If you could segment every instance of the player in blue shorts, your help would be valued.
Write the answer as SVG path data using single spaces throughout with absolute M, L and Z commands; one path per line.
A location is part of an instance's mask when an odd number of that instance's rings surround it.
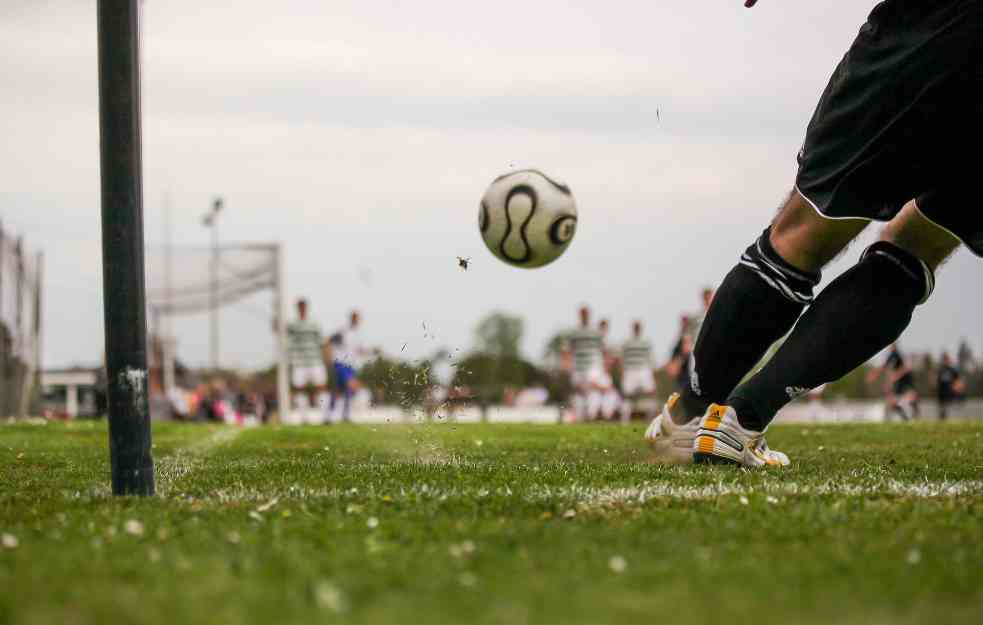
M 361 317 L 359 311 L 352 311 L 349 320 L 349 325 L 331 337 L 334 359 L 333 367 L 334 371 L 335 392 L 332 396 L 331 405 L 332 413 L 336 405 L 336 401 L 340 397 L 342 401 L 342 421 L 349 422 L 352 399 L 361 387 L 358 377 L 358 371 L 365 363 L 368 353 L 362 342 L 360 332 Z

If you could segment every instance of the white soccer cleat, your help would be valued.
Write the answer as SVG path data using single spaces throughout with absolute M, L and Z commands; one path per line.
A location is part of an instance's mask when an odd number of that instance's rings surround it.
M 653 450 L 652 461 L 659 464 L 691 464 L 693 460 L 693 444 L 700 421 L 697 417 L 682 425 L 678 425 L 671 419 L 671 413 L 679 399 L 679 393 L 673 393 L 665 404 L 661 413 L 655 417 L 646 430 L 644 437 Z
M 764 433 L 745 429 L 739 424 L 736 413 L 732 407 L 715 404 L 711 404 L 700 423 L 692 447 L 694 461 L 703 464 L 735 464 L 747 467 L 778 466 L 787 466 L 790 462 L 787 456 L 781 452 L 770 450 L 764 437 Z

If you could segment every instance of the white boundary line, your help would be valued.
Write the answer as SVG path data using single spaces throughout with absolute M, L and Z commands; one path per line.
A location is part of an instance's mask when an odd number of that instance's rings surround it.
M 244 428 L 233 426 L 222 426 L 214 432 L 203 438 L 195 441 L 188 446 L 177 449 L 173 454 L 155 459 L 158 494 L 164 497 L 170 496 L 176 482 L 187 475 L 204 470 L 204 457 L 216 447 L 232 442 L 241 434 Z
M 955 480 L 908 482 L 890 479 L 847 482 L 830 480 L 816 484 L 803 484 L 795 482 L 780 482 L 746 485 L 721 481 L 699 486 L 686 486 L 665 482 L 645 482 L 635 486 L 615 487 L 596 487 L 573 484 L 557 486 L 538 485 L 514 490 L 508 486 L 489 489 L 472 487 L 450 488 L 420 483 L 409 486 L 394 484 L 391 490 L 375 488 L 307 488 L 295 485 L 285 489 L 245 488 L 241 486 L 218 490 L 194 501 L 251 504 L 272 501 L 304 501 L 317 500 L 413 504 L 427 502 L 462 501 L 478 501 L 484 499 L 503 499 L 535 504 L 557 504 L 593 507 L 620 506 L 640 506 L 649 501 L 679 500 L 684 501 L 704 501 L 727 497 L 745 497 L 764 496 L 771 504 L 776 497 L 800 497 L 809 498 L 825 496 L 858 497 L 892 497 L 925 499 L 983 496 L 983 480 Z

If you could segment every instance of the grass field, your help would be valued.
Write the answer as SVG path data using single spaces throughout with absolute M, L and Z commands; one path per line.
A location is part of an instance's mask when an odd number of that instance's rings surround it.
M 238 430 L 207 426 L 156 425 L 154 435 L 159 497 L 115 500 L 108 493 L 107 435 L 103 424 L 0 425 L 0 623 L 305 623 L 728 623 L 983 623 L 983 423 L 775 427 L 770 442 L 792 456 L 792 468 L 754 473 L 722 468 L 663 468 L 647 464 L 640 427 L 598 427 L 439 425 Z

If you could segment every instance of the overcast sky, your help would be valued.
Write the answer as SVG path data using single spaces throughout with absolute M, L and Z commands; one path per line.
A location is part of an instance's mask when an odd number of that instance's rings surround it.
M 538 358 L 549 335 L 575 322 L 575 307 L 584 301 L 612 321 L 614 339 L 625 337 L 631 318 L 642 317 L 659 352 L 668 351 L 680 311 L 697 309 L 700 286 L 718 281 L 767 222 L 791 185 L 804 128 L 827 78 L 874 3 L 764 1 L 747 11 L 740 0 L 572 1 L 414 2 L 147 0 L 143 16 L 145 225 L 148 244 L 162 242 L 164 196 L 170 195 L 175 243 L 204 246 L 209 239 L 199 220 L 215 194 L 226 198 L 220 236 L 227 241 L 281 241 L 286 247 L 287 293 L 311 299 L 313 316 L 329 330 L 341 325 L 352 306 L 363 310 L 365 339 L 395 355 L 428 356 L 438 346 L 468 349 L 476 320 L 495 308 L 526 318 L 525 352 Z M 46 254 L 45 366 L 100 362 L 102 350 L 95 2 L 91 0 L 4 0 L 0 5 L 0 72 L 6 85 L 0 103 L 0 218 Z M 581 212 L 577 236 L 565 255 L 549 267 L 531 271 L 508 267 L 487 253 L 477 231 L 477 202 L 491 178 L 517 167 L 538 167 L 572 186 Z M 983 265 L 962 251 L 942 271 L 934 298 L 919 310 L 902 343 L 910 349 L 953 348 L 962 336 L 983 347 Z M 222 311 L 222 365 L 252 367 L 271 361 L 267 296 Z M 208 362 L 207 320 L 194 316 L 177 321 L 180 357 L 195 364 Z M 857 259 L 858 245 L 826 273 L 826 280 Z M 457 255 L 473 257 L 469 272 L 457 268 Z

